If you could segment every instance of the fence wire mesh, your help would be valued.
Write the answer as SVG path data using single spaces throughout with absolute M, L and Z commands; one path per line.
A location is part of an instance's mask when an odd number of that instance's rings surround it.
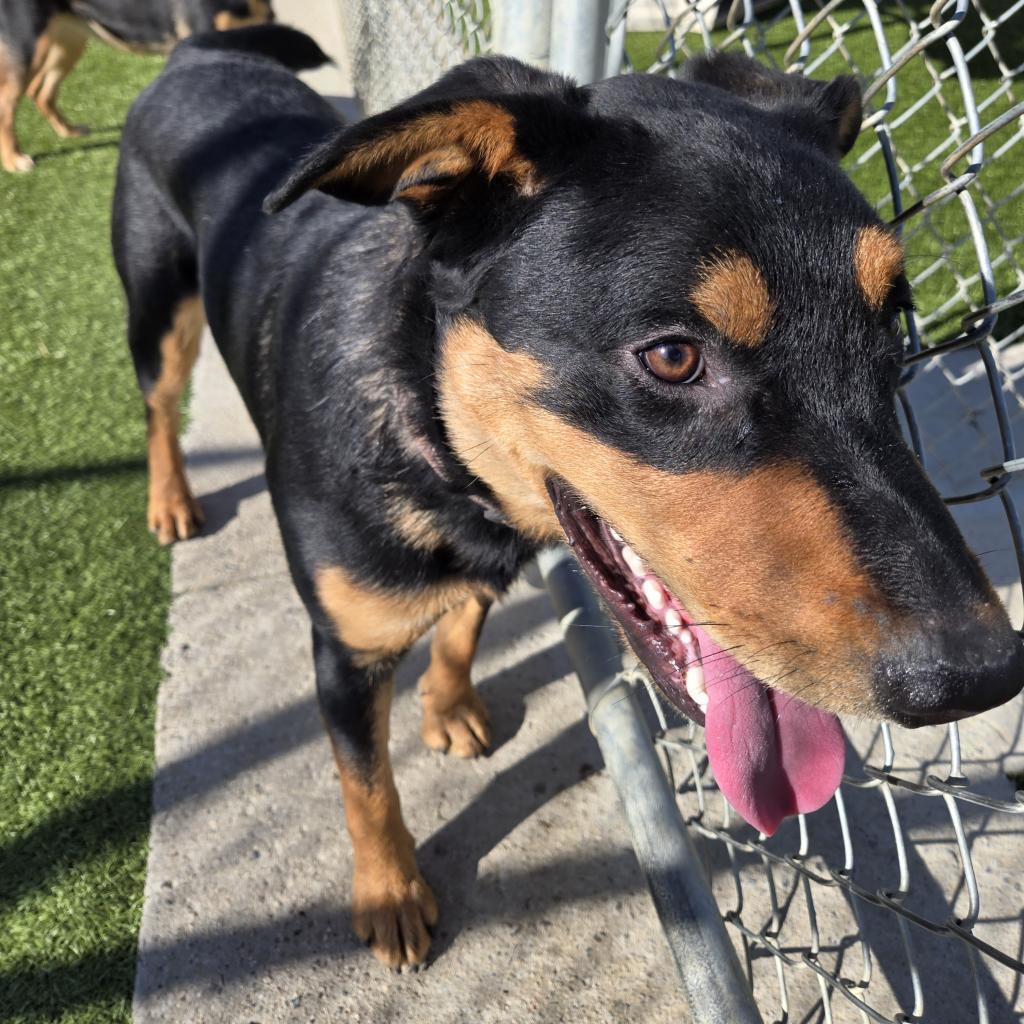
M 1024 0 L 788 0 L 612 0 L 607 29 L 607 70 L 674 75 L 685 57 L 709 49 L 740 49 L 783 70 L 822 77 L 853 71 L 865 86 L 866 114 L 861 140 L 844 163 L 854 181 L 903 235 L 917 307 L 906 318 L 907 364 L 899 396 L 908 438 L 980 556 L 1019 628 L 1024 617 L 1020 583 L 1024 546 L 1017 510 L 1024 459 L 1017 456 L 1015 436 L 1024 418 L 1024 319 Z M 699 728 L 666 720 L 655 701 L 655 738 L 691 829 L 703 839 L 709 881 L 734 934 L 765 1020 L 812 1022 L 852 1021 L 1008 1024 L 1024 1017 L 1024 709 L 1018 701 L 958 727 L 910 732 L 869 723 L 850 723 L 848 773 L 834 801 L 814 815 L 789 822 L 771 839 L 753 834 L 715 789 Z M 489 6 L 477 0 L 343 0 L 357 91 L 371 113 L 427 85 L 455 62 L 489 49 Z
M 1011 344 L 1024 336 L 1024 179 L 1017 168 L 1024 153 L 1024 4 L 966 0 L 933 4 L 838 0 L 777 6 L 699 1 L 692 3 L 617 4 L 608 23 L 609 67 L 672 75 L 687 56 L 711 48 L 740 49 L 786 71 L 823 77 L 852 70 L 866 87 L 865 131 L 845 165 L 856 183 L 903 235 L 917 310 L 907 315 L 907 365 L 900 397 L 908 437 L 979 552 L 1020 627 L 1021 530 L 1016 509 L 1018 462 L 1013 431 L 1021 425 L 1023 357 Z M 705 839 L 709 874 L 725 918 L 737 934 L 759 1005 L 777 1021 L 859 1021 L 1009 1022 L 1023 1019 L 1024 900 L 1020 876 L 1024 846 L 1024 793 L 1021 789 L 1022 709 L 1018 702 L 965 725 L 913 733 L 861 723 L 847 728 L 852 750 L 843 786 L 830 806 L 766 839 L 752 834 L 713 787 L 699 729 L 661 722 L 656 737 L 691 827 Z
M 468 58 L 486 51 L 489 34 L 489 5 L 483 0 L 342 0 L 341 7 L 346 38 L 349 46 L 354 86 L 367 114 L 377 113 L 431 84 L 445 71 Z

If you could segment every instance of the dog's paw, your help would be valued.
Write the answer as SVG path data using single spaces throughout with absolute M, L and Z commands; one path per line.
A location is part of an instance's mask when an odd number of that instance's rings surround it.
M 484 703 L 475 690 L 470 689 L 451 704 L 438 709 L 425 700 L 421 728 L 421 734 L 424 742 L 429 748 L 463 758 L 473 758 L 481 755 L 489 748 L 491 741 L 488 712 Z
M 4 170 L 13 173 L 25 173 L 35 169 L 35 162 L 31 157 L 23 153 L 18 153 L 3 162 Z
M 430 946 L 429 929 L 437 923 L 438 907 L 433 893 L 414 865 L 410 871 L 393 866 L 389 871 L 378 863 L 364 871 L 357 871 L 353 879 L 353 927 L 359 938 L 368 944 L 375 957 L 389 968 L 396 970 L 406 967 L 417 967 L 424 963 Z
M 150 532 L 155 534 L 159 543 L 164 546 L 168 545 L 178 540 L 185 540 L 197 535 L 204 519 L 200 506 L 186 488 L 160 491 L 149 495 L 147 521 Z

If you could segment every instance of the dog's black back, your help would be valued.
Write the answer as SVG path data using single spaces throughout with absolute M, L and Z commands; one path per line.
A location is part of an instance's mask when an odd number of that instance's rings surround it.
M 404 206 L 366 208 L 319 195 L 274 217 L 260 212 L 264 199 L 294 166 L 295 154 L 308 151 L 343 124 L 333 107 L 294 77 L 284 64 L 302 51 L 290 30 L 270 26 L 190 39 L 175 50 L 164 73 L 134 103 L 125 126 L 113 214 L 114 256 L 128 295 L 130 343 L 142 387 L 150 387 L 160 371 L 159 343 L 181 301 L 200 293 L 208 323 L 267 449 L 270 488 L 283 523 L 316 523 L 309 507 L 323 501 L 337 506 L 329 536 L 305 539 L 312 547 L 297 565 L 342 558 L 382 581 L 437 580 L 466 573 L 490 587 L 505 589 L 533 547 L 504 525 L 480 516 L 483 488 L 438 443 L 433 402 L 424 385 L 433 372 L 433 323 L 426 295 L 417 287 L 428 275 L 419 229 Z M 441 559 L 414 549 L 394 531 L 379 490 L 384 484 L 397 502 L 403 489 L 447 524 L 459 542 Z M 301 573 L 296 581 L 307 598 L 312 581 Z M 325 329 L 338 344 L 324 345 Z M 261 40 L 268 55 L 256 55 Z M 378 543 L 365 545 L 368 531 Z

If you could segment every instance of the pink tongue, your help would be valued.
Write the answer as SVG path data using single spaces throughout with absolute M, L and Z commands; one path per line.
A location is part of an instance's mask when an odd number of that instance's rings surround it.
M 712 770 L 722 792 L 742 817 L 764 834 L 772 835 L 786 816 L 817 810 L 831 798 L 840 783 L 845 761 L 844 735 L 838 719 L 786 694 L 768 689 L 717 646 L 702 628 L 696 627 L 709 702 L 706 714 L 706 743 Z

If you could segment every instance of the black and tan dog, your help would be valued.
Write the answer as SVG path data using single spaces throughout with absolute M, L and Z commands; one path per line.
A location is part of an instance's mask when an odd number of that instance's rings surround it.
M 195 33 L 229 29 L 266 22 L 273 18 L 270 0 L 0 0 L 0 166 L 8 172 L 31 171 L 34 161 L 19 149 L 14 128 L 15 112 L 22 94 L 28 94 L 59 137 L 81 135 L 85 129 L 69 124 L 57 108 L 57 96 L 61 83 L 79 60 L 90 38 L 98 38 L 118 48 L 141 52 L 165 52 L 181 40 Z
M 388 762 L 388 720 L 394 664 L 436 622 L 431 664 L 421 680 L 424 740 L 433 748 L 472 757 L 489 746 L 487 712 L 470 684 L 470 665 L 485 613 L 538 548 L 564 535 L 667 698 L 705 727 L 720 785 L 748 820 L 768 832 L 787 814 L 819 807 L 836 788 L 844 761 L 837 712 L 886 718 L 911 726 L 950 721 L 1008 701 L 1024 682 L 1022 644 L 941 501 L 902 441 L 893 403 L 901 365 L 900 309 L 910 301 L 900 244 L 837 167 L 860 126 L 859 90 L 849 78 L 823 84 L 775 74 L 742 57 L 695 60 L 683 82 L 631 75 L 584 88 L 504 58 L 473 60 L 400 107 L 345 128 L 329 105 L 268 59 L 228 52 L 235 44 L 288 58 L 295 36 L 272 26 L 183 44 L 128 116 L 114 208 L 114 248 L 129 302 L 129 340 L 149 416 L 150 525 L 163 543 L 193 536 L 201 518 L 183 473 L 177 410 L 206 319 L 265 443 L 267 478 L 295 583 L 312 617 L 317 692 L 336 755 L 354 853 L 354 927 L 388 965 L 423 962 L 438 905 L 418 869 Z

